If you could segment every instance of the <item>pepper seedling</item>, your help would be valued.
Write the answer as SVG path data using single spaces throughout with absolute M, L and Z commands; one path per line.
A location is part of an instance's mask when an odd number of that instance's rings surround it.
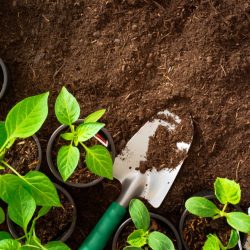
M 113 179 L 113 173 L 112 166 L 113 164 L 111 155 L 107 148 L 101 145 L 96 145 L 89 147 L 84 143 L 94 137 L 105 125 L 104 123 L 96 122 L 102 117 L 105 112 L 105 109 L 99 110 L 87 116 L 81 124 L 77 126 L 74 123 L 79 119 L 80 113 L 80 107 L 75 97 L 64 87 L 63 87 L 58 96 L 55 103 L 55 113 L 58 120 L 61 124 L 68 126 L 70 132 L 65 132 L 60 135 L 64 140 L 69 141 L 69 145 L 65 145 L 60 148 L 57 155 L 57 167 L 64 181 L 66 181 L 74 172 L 79 162 L 80 156 L 79 146 L 83 147 L 86 153 L 85 158 L 87 168 L 93 173 L 99 176 L 105 177 L 109 179 Z
M 192 197 L 187 200 L 185 204 L 186 209 L 192 214 L 201 217 L 209 217 L 213 219 L 217 219 L 220 218 L 225 217 L 228 224 L 234 229 L 244 233 L 250 233 L 250 216 L 242 212 L 225 212 L 229 204 L 235 205 L 239 203 L 241 199 L 241 192 L 240 185 L 234 181 L 226 178 L 217 178 L 214 184 L 215 197 L 223 206 L 222 210 L 217 207 L 213 202 L 206 198 L 202 197 Z M 211 241 L 211 244 L 215 242 L 215 237 L 218 238 L 217 236 L 210 236 L 208 237 L 209 245 Z M 232 236 L 234 240 L 236 238 L 235 233 L 234 232 Z M 222 246 L 217 242 L 221 246 Z
M 129 245 L 122 249 L 124 250 L 141 250 L 145 249 L 145 250 L 149 249 L 156 250 L 175 250 L 174 246 L 171 240 L 164 234 L 160 232 L 156 231 L 150 231 L 150 215 L 148 210 L 144 204 L 140 200 L 136 199 L 131 199 L 129 206 L 129 210 L 130 216 L 134 224 L 136 229 L 128 236 L 127 241 Z
M 8 212 L 10 219 L 20 227 L 23 229 L 24 235 L 17 239 L 13 239 L 9 233 L 4 231 L 0 231 L 0 249 L 17 250 L 29 250 L 33 249 L 50 250 L 56 249 L 65 250 L 71 249 L 65 244 L 59 241 L 53 241 L 43 245 L 40 240 L 36 235 L 35 230 L 36 221 L 40 218 L 48 213 L 51 208 L 52 207 L 46 206 L 41 207 L 35 217 L 36 206 L 36 202 L 32 195 L 21 186 L 19 186 L 13 194 L 11 200 L 8 205 Z M 1 219 L 4 218 L 1 214 Z
M 203 250 L 212 250 L 210 249 L 217 250 L 225 250 L 234 248 L 237 244 L 239 240 L 239 236 L 237 231 L 233 229 L 231 232 L 229 240 L 226 246 L 224 246 L 220 239 L 219 239 L 217 235 L 213 234 L 209 234 L 207 237 L 207 239 L 203 247 Z

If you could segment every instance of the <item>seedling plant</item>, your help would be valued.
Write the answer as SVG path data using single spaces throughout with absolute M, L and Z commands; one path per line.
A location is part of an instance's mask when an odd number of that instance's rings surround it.
M 148 249 L 157 250 L 175 250 L 174 246 L 171 240 L 167 236 L 160 232 L 156 231 L 150 231 L 150 215 L 148 210 L 144 204 L 140 200 L 136 199 L 131 199 L 129 206 L 129 213 L 132 220 L 136 229 L 128 236 L 127 241 L 128 245 L 122 250 L 150 250 Z
M 58 120 L 61 124 L 68 126 L 69 132 L 64 132 L 59 136 L 70 143 L 61 147 L 58 152 L 57 157 L 57 167 L 64 181 L 66 181 L 74 172 L 78 164 L 80 157 L 80 153 L 79 146 L 84 148 L 86 154 L 85 157 L 86 166 L 91 172 L 99 176 L 105 177 L 109 179 L 113 179 L 112 162 L 112 158 L 107 148 L 101 145 L 96 145 L 89 147 L 85 143 L 96 135 L 106 124 L 98 122 L 105 112 L 105 109 L 99 110 L 86 117 L 82 123 L 78 125 L 74 124 L 79 118 L 80 114 L 80 107 L 75 97 L 64 87 L 63 87 L 56 100 L 55 107 L 55 113 Z
M 212 201 L 206 198 L 202 197 L 192 197 L 187 200 L 185 204 L 186 209 L 192 214 L 201 217 L 206 217 L 211 218 L 214 220 L 224 217 L 226 221 L 232 228 L 231 235 L 227 246 L 223 246 L 220 240 L 216 235 L 210 234 L 207 239 L 203 248 L 204 250 L 213 249 L 217 250 L 221 249 L 223 250 L 232 248 L 237 245 L 239 238 L 237 231 L 249 234 L 250 232 L 250 216 L 242 212 L 226 212 L 229 204 L 235 205 L 239 203 L 241 199 L 241 192 L 240 185 L 234 181 L 226 178 L 217 178 L 214 184 L 215 198 L 221 203 L 223 208 L 219 209 Z

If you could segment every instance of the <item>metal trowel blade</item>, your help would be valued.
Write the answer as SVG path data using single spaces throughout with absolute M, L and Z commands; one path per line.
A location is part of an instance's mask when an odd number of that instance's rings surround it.
M 159 126 L 163 126 L 171 133 L 177 132 L 178 124 L 181 124 L 183 118 L 167 110 L 165 110 L 158 113 L 159 118 L 154 119 L 144 124 L 136 134 L 130 139 L 125 148 L 116 158 L 114 164 L 114 177 L 120 181 L 122 185 L 122 192 L 119 203 L 126 206 L 131 198 L 139 196 L 148 200 L 151 205 L 156 208 L 160 206 L 166 195 L 170 189 L 181 167 L 186 156 L 174 167 L 162 169 L 163 170 L 158 171 L 154 169 L 146 171 L 143 175 L 138 169 L 142 161 L 146 161 L 150 137 L 154 135 Z M 190 148 L 193 137 L 193 125 L 191 117 L 189 115 L 190 123 L 190 134 L 184 137 L 189 139 L 181 140 L 176 143 L 177 150 L 188 152 Z

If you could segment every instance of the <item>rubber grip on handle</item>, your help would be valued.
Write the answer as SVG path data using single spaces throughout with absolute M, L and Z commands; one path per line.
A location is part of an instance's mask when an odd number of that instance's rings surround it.
M 79 250 L 103 250 L 111 235 L 112 235 L 119 225 L 122 219 L 125 215 L 126 214 L 126 210 L 127 209 L 115 202 L 113 202 L 106 211 L 96 225 L 89 235 L 87 237 L 80 247 Z

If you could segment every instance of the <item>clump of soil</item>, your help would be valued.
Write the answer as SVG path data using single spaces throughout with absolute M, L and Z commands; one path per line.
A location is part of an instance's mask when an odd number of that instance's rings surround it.
M 24 139 L 20 139 L 16 140 L 10 149 L 6 152 L 5 157 L 5 161 L 11 166 L 17 170 L 21 175 L 25 175 L 27 173 L 32 170 L 35 170 L 38 165 L 40 164 L 39 159 L 39 154 L 37 145 L 35 141 L 31 136 L 30 138 Z M 6 169 L 0 171 L 1 174 L 13 173 L 10 169 L 6 168 Z
M 146 171 L 154 168 L 158 171 L 165 168 L 172 169 L 176 168 L 187 156 L 187 149 L 180 149 L 177 147 L 177 143 L 184 142 L 190 144 L 192 140 L 193 128 L 189 117 L 185 117 L 179 124 L 175 122 L 173 118 L 169 116 L 165 117 L 161 116 L 160 120 L 161 119 L 166 121 L 172 124 L 177 127 L 173 131 L 164 126 L 160 125 L 153 136 L 150 137 L 149 142 L 148 150 L 146 158 L 147 160 L 140 163 L 139 169 L 141 173 L 145 173 Z
M 78 183 L 89 183 L 99 178 L 101 178 L 90 171 L 88 169 L 86 166 L 85 159 L 86 152 L 83 147 L 79 144 L 78 148 L 80 152 L 80 157 L 79 162 L 77 167 L 73 173 L 69 178 L 67 181 L 69 182 Z M 57 158 L 57 154 L 59 150 L 62 146 L 70 144 L 69 143 L 69 141 L 67 141 L 61 138 L 62 137 L 57 137 L 55 140 L 53 149 L 52 150 L 52 158 L 54 166 L 57 168 L 57 164 L 56 160 Z M 90 147 L 99 144 L 98 140 L 94 138 L 91 138 L 91 139 L 83 143 L 87 146 Z
M 154 219 L 151 218 L 151 224 L 149 230 L 150 232 L 157 231 L 162 233 L 168 236 L 172 241 L 175 246 L 175 249 L 179 249 L 177 247 L 177 241 L 173 232 L 162 222 L 158 220 Z M 120 234 L 117 240 L 116 250 L 123 250 L 127 245 L 128 247 L 127 239 L 130 234 L 136 229 L 133 223 L 132 222 L 127 225 L 124 228 Z

